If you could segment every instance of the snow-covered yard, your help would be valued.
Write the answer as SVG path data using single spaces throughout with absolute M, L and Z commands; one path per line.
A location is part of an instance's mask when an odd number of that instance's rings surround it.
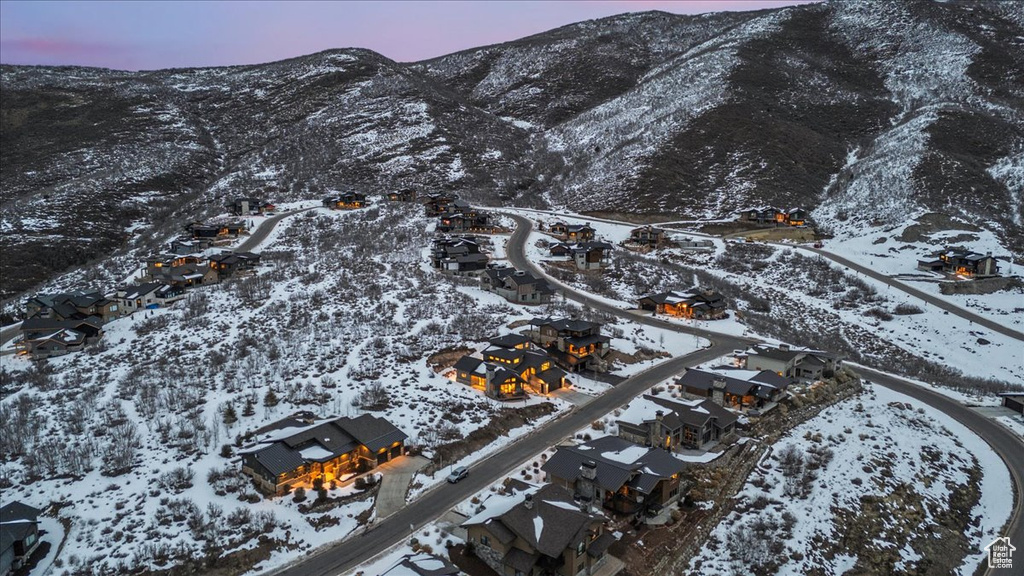
M 725 518 L 690 565 L 695 572 L 710 574 L 732 574 L 735 570 L 796 576 L 814 571 L 838 575 L 853 569 L 874 573 L 913 571 L 925 557 L 932 565 L 968 576 L 984 558 L 983 546 L 996 536 L 1009 514 L 1004 495 L 1012 493 L 1009 474 L 999 457 L 978 437 L 950 417 L 887 389 L 868 385 L 864 394 L 829 408 L 793 430 L 772 447 L 771 455 L 763 459 L 739 494 L 735 510 Z

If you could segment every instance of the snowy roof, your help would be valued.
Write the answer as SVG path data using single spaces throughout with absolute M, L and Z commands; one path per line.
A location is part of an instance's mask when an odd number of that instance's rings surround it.
M 604 436 L 578 446 L 560 446 L 554 454 L 541 468 L 553 477 L 573 482 L 581 475 L 581 468 L 584 463 L 590 461 L 596 465 L 596 481 L 603 489 L 615 492 L 628 483 L 643 493 L 648 493 L 660 481 L 682 471 L 686 464 L 660 448 L 647 448 L 614 436 Z

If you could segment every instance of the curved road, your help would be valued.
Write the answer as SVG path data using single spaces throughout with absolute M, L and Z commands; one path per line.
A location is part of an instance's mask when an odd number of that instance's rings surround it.
M 267 219 L 259 225 L 255 231 L 241 244 L 232 250 L 239 252 L 245 252 L 250 251 L 264 241 L 273 229 L 283 218 L 302 212 L 310 210 L 318 206 L 316 206 L 292 210 L 278 214 Z
M 696 335 L 711 340 L 711 347 L 668 360 L 629 378 L 587 404 L 553 420 L 470 467 L 470 475 L 457 485 L 442 483 L 396 513 L 340 543 L 326 546 L 283 568 L 269 572 L 281 576 L 337 576 L 372 558 L 398 542 L 411 536 L 415 530 L 435 519 L 470 495 L 499 480 L 522 462 L 571 435 L 658 383 L 674 376 L 687 367 L 701 364 L 758 341 L 754 339 L 719 334 L 631 313 L 571 289 L 563 289 L 566 297 L 611 314 L 639 323 Z M 1003 427 L 938 394 L 902 381 L 891 376 L 866 370 L 875 382 L 927 403 L 965 424 L 988 442 L 1007 462 L 1020 493 L 1021 479 L 1024 474 L 1024 444 Z M 526 259 L 524 247 L 533 225 L 526 219 L 513 215 L 518 224 L 507 245 L 508 260 L 515 266 L 548 277 L 544 272 Z M 1022 500 L 1018 497 L 1010 537 L 1013 542 L 1024 542 L 1020 521 Z
M 862 376 L 867 376 L 873 382 L 927 404 L 953 418 L 971 430 L 985 441 L 1001 458 L 1009 470 L 1014 487 L 1013 510 L 1008 527 L 1003 535 L 1007 536 L 1022 549 L 1024 544 L 1024 470 L 1024 440 L 1005 427 L 946 396 L 891 375 L 868 368 L 858 368 Z M 583 293 L 563 287 L 562 292 L 569 298 L 627 319 L 664 328 L 698 334 L 730 348 L 743 346 L 758 341 L 745 338 L 730 338 L 637 315 L 594 299 Z M 506 247 L 507 258 L 515 266 L 554 280 L 525 257 L 525 243 L 532 228 L 531 222 L 523 217 L 512 215 L 518 225 Z M 986 570 L 985 574 L 999 575 L 999 570 Z

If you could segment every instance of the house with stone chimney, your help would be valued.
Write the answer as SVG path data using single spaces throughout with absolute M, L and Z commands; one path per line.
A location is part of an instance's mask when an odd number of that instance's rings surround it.
M 616 436 L 605 436 L 577 445 L 559 446 L 554 454 L 542 466 L 547 481 L 571 491 L 579 501 L 603 508 L 611 513 L 633 520 L 647 521 L 669 511 L 669 507 L 682 497 L 681 475 L 687 464 L 661 447 L 650 447 L 637 444 Z
M 525 332 L 537 346 L 543 348 L 560 364 L 567 370 L 578 372 L 582 370 L 608 371 L 608 363 L 605 358 L 611 350 L 610 337 L 601 333 L 602 324 L 578 319 L 566 318 L 557 319 L 546 317 L 544 318 L 533 318 L 530 322 L 530 329 Z
M 548 484 L 539 488 L 529 487 L 526 491 L 509 494 L 492 494 L 485 498 L 474 515 L 461 524 L 467 530 L 467 541 L 473 548 L 475 554 L 499 575 L 542 576 L 613 576 L 624 567 L 619 560 L 607 554 L 608 549 L 616 539 L 604 529 L 606 519 L 603 515 L 575 502 L 572 493 L 559 486 Z
M 707 398 L 719 406 L 744 412 L 753 410 L 764 411 L 773 408 L 787 393 L 788 387 L 794 380 L 769 370 L 747 370 L 723 366 L 708 369 L 690 368 L 675 381 L 682 392 L 696 398 Z

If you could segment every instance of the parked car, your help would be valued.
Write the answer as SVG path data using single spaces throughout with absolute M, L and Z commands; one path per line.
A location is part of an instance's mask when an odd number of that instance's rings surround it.
M 813 245 L 814 248 L 823 248 L 823 243 L 819 241 L 817 243 L 816 241 Z
M 447 482 L 452 483 L 456 483 L 468 476 L 468 470 L 465 466 L 461 466 L 456 468 L 451 472 L 447 478 Z

